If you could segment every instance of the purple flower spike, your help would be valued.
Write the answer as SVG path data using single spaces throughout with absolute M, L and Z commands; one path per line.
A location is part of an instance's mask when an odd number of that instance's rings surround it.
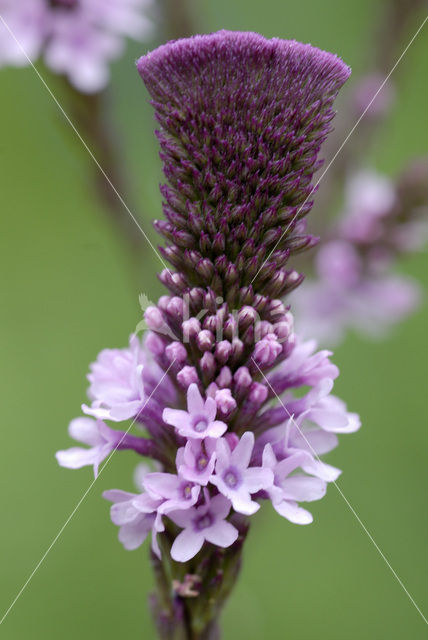
M 260 508 L 259 504 L 251 499 L 251 495 L 263 489 L 267 489 L 273 484 L 273 473 L 268 468 L 249 467 L 254 445 L 254 434 L 250 432 L 245 432 L 232 452 L 226 439 L 220 439 L 217 444 L 217 451 L 216 474 L 211 477 L 210 481 L 215 484 L 221 493 L 231 501 L 234 509 L 239 513 L 250 515 L 254 513 Z
M 335 96 L 350 72 L 338 57 L 295 41 L 268 40 L 255 33 L 222 32 L 167 43 L 138 61 L 139 71 L 153 99 L 166 183 L 161 188 L 165 218 L 154 223 L 167 242 L 161 251 L 175 271 L 163 270 L 159 277 L 169 292 L 145 310 L 145 321 L 151 332 L 142 347 L 152 358 L 140 357 L 139 344 L 132 342 L 128 351 L 105 351 L 91 370 L 91 414 L 115 420 L 136 416 L 151 437 L 128 440 L 125 445 L 160 462 L 155 472 L 146 473 L 139 483 L 140 495 L 109 492 L 104 496 L 114 502 L 111 514 L 126 548 L 137 548 L 151 529 L 154 554 L 168 556 L 152 562 L 162 578 L 161 592 L 154 603 L 159 628 L 191 637 L 216 637 L 219 611 L 236 578 L 250 517 L 268 497 L 277 511 L 290 521 L 305 525 L 313 518 L 298 502 L 319 499 L 341 471 L 317 459 L 338 444 L 337 434 L 357 430 L 360 420 L 330 393 L 338 373 L 327 351 L 316 352 L 315 341 L 303 342 L 295 333 L 290 307 L 281 297 L 299 285 L 303 278 L 287 261 L 297 253 L 310 248 L 318 240 L 307 233 L 305 216 L 311 208 L 312 180 L 321 163 L 317 153 L 330 130 Z M 186 563 L 198 554 L 197 558 L 179 571 L 169 558 Z M 187 593 L 186 579 L 196 585 Z M 351 261 L 345 277 L 353 276 Z
M 166 408 L 163 413 L 163 421 L 175 427 L 180 435 L 186 437 L 196 439 L 204 439 L 208 437 L 217 438 L 223 435 L 228 426 L 223 422 L 215 420 L 217 409 L 217 403 L 213 398 L 209 397 L 204 401 L 196 384 L 192 383 L 189 387 L 187 394 L 187 400 L 188 410 L 186 411 Z
M 319 167 L 318 152 L 331 127 L 333 99 L 350 74 L 349 68 L 336 56 L 308 45 L 279 39 L 268 40 L 255 33 L 221 31 L 216 33 L 168 43 L 143 57 L 137 63 L 138 70 L 152 96 L 160 128 L 158 132 L 168 186 L 162 188 L 167 222 L 156 223 L 157 229 L 171 244 L 162 251 L 188 284 L 201 287 L 209 286 L 230 302 L 240 300 L 240 288 L 251 283 L 253 294 L 260 290 L 276 298 L 301 283 L 300 275 L 284 268 L 290 254 L 312 246 L 315 238 L 304 233 L 300 220 L 311 208 L 312 176 Z
M 186 562 L 197 554 L 205 541 L 210 542 L 220 547 L 228 547 L 238 539 L 238 530 L 230 523 L 225 520 L 229 513 L 231 506 L 231 502 L 221 495 L 217 495 L 211 499 L 204 505 L 184 511 L 179 511 L 168 514 L 170 518 L 183 529 L 174 542 L 171 549 L 171 557 L 178 562 Z

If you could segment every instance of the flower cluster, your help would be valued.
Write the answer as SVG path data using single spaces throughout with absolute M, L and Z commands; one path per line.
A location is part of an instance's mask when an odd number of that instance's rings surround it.
M 97 92 L 105 87 L 109 78 L 108 64 L 120 55 L 123 49 L 123 38 L 127 36 L 139 39 L 148 35 L 152 26 L 144 11 L 152 5 L 152 0 L 67 0 L 0 0 L 0 14 L 5 24 L 0 24 L 0 65 L 24 66 L 42 56 L 47 66 L 56 73 L 65 74 L 73 85 L 83 93 Z
M 391 180 L 373 171 L 354 174 L 347 187 L 344 211 L 329 238 L 319 249 L 315 261 L 315 278 L 293 294 L 292 303 L 302 336 L 316 338 L 322 343 L 337 344 L 349 328 L 373 336 L 380 336 L 414 309 L 420 298 L 419 286 L 411 279 L 392 272 L 400 255 L 421 249 L 428 236 L 428 192 L 426 188 L 428 173 L 427 160 L 419 160 L 406 170 L 395 183 Z
M 300 283 L 303 277 L 287 265 L 290 256 L 313 245 L 316 239 L 306 233 L 304 217 L 311 207 L 312 176 L 320 165 L 317 153 L 331 126 L 333 100 L 350 71 L 338 57 L 292 41 L 266 40 L 257 34 L 221 32 L 166 44 L 137 62 L 139 71 L 153 99 L 167 184 L 162 187 L 166 220 L 155 225 L 169 243 L 162 252 L 177 271 L 164 270 L 159 278 L 170 292 L 144 311 L 148 332 L 143 343 L 134 335 L 127 350 L 104 350 L 90 369 L 89 405 L 82 405 L 87 418 L 72 423 L 70 433 L 91 447 L 56 454 L 62 466 L 97 465 L 116 449 L 131 449 L 158 462 L 158 467 L 139 475 L 137 494 L 111 490 L 103 495 L 113 503 L 110 516 L 119 529 L 119 538 L 127 549 L 137 548 L 151 531 L 154 555 L 168 550 L 175 561 L 188 562 L 204 548 L 206 561 L 199 577 L 212 587 L 209 558 L 215 549 L 233 547 L 246 535 L 247 518 L 258 510 L 262 501 L 270 501 L 278 513 L 294 523 L 309 524 L 313 516 L 299 504 L 319 499 L 340 472 L 318 458 L 337 446 L 337 434 L 356 431 L 360 419 L 330 392 L 339 369 L 330 362 L 330 351 L 316 351 L 315 341 L 301 342 L 295 335 L 292 314 L 279 298 Z M 118 422 L 131 419 L 145 434 L 113 431 L 104 421 Z M 221 562 L 216 555 L 216 581 Z
M 64 467 L 75 468 L 91 465 L 97 474 L 100 463 L 116 449 L 129 449 L 162 462 L 161 470 L 139 475 L 140 494 L 134 494 L 116 490 L 105 492 L 104 496 L 113 503 L 111 514 L 113 522 L 120 527 L 119 539 L 127 549 L 134 549 L 142 543 L 151 530 L 154 553 L 161 554 L 156 536 L 165 530 L 165 517 L 182 529 L 172 545 L 171 554 L 175 560 L 185 562 L 199 551 L 205 540 L 221 547 L 230 546 L 239 536 L 238 530 L 226 519 L 231 511 L 248 516 L 254 514 L 260 507 L 260 500 L 270 499 L 276 511 L 292 522 L 306 524 L 312 521 L 311 514 L 297 504 L 320 499 L 326 492 L 326 483 L 336 479 L 341 472 L 318 459 L 337 445 L 337 433 L 355 432 L 360 422 L 331 391 L 338 369 L 329 361 L 330 351 L 315 352 L 316 342 L 296 343 L 287 359 L 267 376 L 264 384 L 252 382 L 249 370 L 241 366 L 232 377 L 230 367 L 222 367 L 216 383 L 202 396 L 200 383 L 191 382 L 186 391 L 187 409 L 170 408 L 169 404 L 177 404 L 177 395 L 166 375 L 156 389 L 152 383 L 159 374 L 156 362 L 148 360 L 142 365 L 137 354 L 142 350 L 136 337 L 132 335 L 129 349 L 102 351 L 89 374 L 91 406 L 83 405 L 83 411 L 94 418 L 85 417 L 72 420 L 69 435 L 91 447 L 87 449 L 77 447 L 57 453 L 58 462 Z M 141 428 L 143 424 L 152 435 L 152 439 L 109 428 L 103 420 L 116 421 L 133 418 Z M 234 397 L 241 398 L 242 426 L 231 430 L 227 421 L 217 418 L 232 414 L 224 395 L 232 399 L 234 416 L 238 413 Z M 280 399 L 280 406 L 266 408 L 255 417 L 253 395 L 259 395 L 262 388 L 265 401 L 269 395 Z M 306 394 L 298 398 L 291 391 L 303 387 L 310 387 Z M 146 346 L 152 342 L 154 333 L 146 337 Z

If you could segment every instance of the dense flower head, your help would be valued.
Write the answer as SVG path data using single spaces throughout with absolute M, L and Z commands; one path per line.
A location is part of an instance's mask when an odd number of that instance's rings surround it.
M 42 56 L 48 67 L 56 73 L 65 74 L 73 85 L 80 91 L 86 93 L 97 92 L 105 87 L 109 78 L 108 66 L 111 61 L 119 56 L 123 48 L 123 38 L 127 36 L 140 39 L 150 32 L 151 24 L 145 12 L 152 4 L 152 0 L 71 0 L 0 0 L 0 14 L 7 26 L 0 24 L 0 65 L 11 65 L 24 66 Z
M 298 503 L 320 499 L 341 471 L 318 459 L 337 445 L 339 433 L 349 433 L 359 429 L 359 419 L 331 392 L 339 370 L 330 362 L 330 351 L 317 352 L 315 341 L 303 342 L 295 333 L 292 312 L 278 297 L 302 280 L 297 273 L 284 270 L 289 255 L 312 244 L 312 238 L 306 235 L 302 217 L 309 211 L 312 174 L 319 167 L 318 150 L 330 127 L 333 99 L 350 70 L 335 56 L 295 42 L 267 40 L 255 34 L 222 32 L 167 44 L 138 61 L 138 68 L 151 94 L 160 126 L 159 137 L 169 186 L 163 188 L 167 221 L 156 226 L 171 243 L 165 252 L 178 271 L 160 276 L 170 292 L 145 310 L 146 338 L 132 336 L 127 350 L 104 350 L 91 367 L 89 393 L 91 404 L 83 409 L 98 420 L 90 450 L 77 453 L 79 466 L 100 461 L 111 447 L 131 449 L 160 463 L 157 468 L 139 475 L 138 494 L 110 490 L 103 495 L 112 503 L 111 516 L 126 549 L 135 549 L 152 531 L 152 549 L 156 557 L 167 551 L 176 562 L 188 562 L 202 552 L 199 578 L 212 586 L 209 566 L 214 557 L 216 580 L 225 580 L 225 548 L 238 549 L 248 529 L 248 518 L 268 500 L 279 514 L 294 523 L 309 524 L 313 516 Z M 102 420 L 118 422 L 133 419 L 132 424 L 114 441 Z M 68 467 L 74 454 L 60 453 L 57 460 Z M 275 250 L 266 270 L 262 262 Z M 133 425 L 144 434 L 129 435 Z
M 151 95 L 160 127 L 158 133 L 167 184 L 163 186 L 165 221 L 156 223 L 156 228 L 172 243 L 162 251 L 179 273 L 181 279 L 172 282 L 168 273 L 161 274 L 163 282 L 173 291 L 191 286 L 209 287 L 234 305 L 253 303 L 255 293 L 278 298 L 302 280 L 295 271 L 285 266 L 291 254 L 313 245 L 314 238 L 306 233 L 303 218 L 311 208 L 312 175 L 319 168 L 318 151 L 329 130 L 333 116 L 332 103 L 338 91 L 349 75 L 349 68 L 336 56 L 294 41 L 267 40 L 256 33 L 222 32 L 175 42 L 160 47 L 138 61 L 138 69 Z

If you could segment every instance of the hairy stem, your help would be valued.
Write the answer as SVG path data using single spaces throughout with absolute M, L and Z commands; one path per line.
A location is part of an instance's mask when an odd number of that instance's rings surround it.
M 162 560 L 152 553 L 151 557 L 157 591 L 150 598 L 150 604 L 160 640 L 220 640 L 219 617 L 236 583 L 240 571 L 242 556 L 242 547 L 248 531 L 248 523 L 246 519 L 235 514 L 232 522 L 241 531 L 238 539 L 230 548 L 222 549 L 205 543 L 203 550 L 189 563 L 177 563 L 172 560 L 170 554 L 171 543 L 177 533 L 172 530 L 158 536 L 162 554 Z

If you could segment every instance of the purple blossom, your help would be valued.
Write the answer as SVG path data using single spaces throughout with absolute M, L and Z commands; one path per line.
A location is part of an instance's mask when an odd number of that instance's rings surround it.
M 167 514 L 171 511 L 183 509 L 188 509 L 196 503 L 200 492 L 201 486 L 177 475 L 166 473 L 155 472 L 146 474 L 143 481 L 144 487 L 149 495 L 155 500 L 162 499 L 162 503 L 158 508 L 158 514 Z
M 300 424 L 303 420 L 308 421 L 317 425 L 327 432 L 338 433 L 351 433 L 357 431 L 361 425 L 358 415 L 347 411 L 346 404 L 341 400 L 330 393 L 333 387 L 333 381 L 327 378 L 319 383 L 304 396 L 300 399 L 287 401 L 287 409 L 290 414 L 294 416 L 296 421 Z
M 0 65 L 14 65 L 23 66 L 28 64 L 28 57 L 32 62 L 42 55 L 48 67 L 54 72 L 66 75 L 71 83 L 82 93 L 91 93 L 99 91 L 107 85 L 109 77 L 108 64 L 122 53 L 124 36 L 140 39 L 150 34 L 151 25 L 145 13 L 148 7 L 152 4 L 151 0 L 75 0 L 0 0 L 0 13 L 21 47 L 17 43 L 4 26 L 0 24 Z
M 69 426 L 69 434 L 74 439 L 90 446 L 89 449 L 75 447 L 57 452 L 56 457 L 59 464 L 64 467 L 74 469 L 93 465 L 95 477 L 97 476 L 100 463 L 115 449 L 122 450 L 130 449 L 142 455 L 155 455 L 153 441 L 121 431 L 111 430 L 103 421 L 82 417 L 73 420 Z
M 168 516 L 179 526 L 183 529 L 175 539 L 171 549 L 171 557 L 178 562 L 186 562 L 195 556 L 201 549 L 205 541 L 209 542 L 220 547 L 227 547 L 233 544 L 238 538 L 238 531 L 231 523 L 226 521 L 231 507 L 231 502 L 221 495 L 217 495 L 212 498 L 207 498 L 206 504 L 183 511 L 172 512 Z
M 273 481 L 273 476 L 269 469 L 258 467 L 249 466 L 254 446 L 254 433 L 246 431 L 232 452 L 226 438 L 218 439 L 216 451 L 217 455 L 215 474 L 211 476 L 210 481 L 215 484 L 220 492 L 231 501 L 235 511 L 248 515 L 254 514 L 260 508 L 259 504 L 251 499 L 251 495 L 263 489 L 268 489 Z
M 203 440 L 188 439 L 185 446 L 178 449 L 176 459 L 176 464 L 179 475 L 189 481 L 197 483 L 202 486 L 206 486 L 214 469 L 216 456 L 215 450 L 216 446 L 216 440 L 212 438 L 206 438 Z
M 293 417 L 285 423 L 267 431 L 258 438 L 256 443 L 254 459 L 261 460 L 267 445 L 271 447 L 278 460 L 283 460 L 287 458 L 299 456 L 299 465 L 302 470 L 327 482 L 334 482 L 342 474 L 340 470 L 320 460 L 319 455 L 327 453 L 337 445 L 337 438 L 334 434 L 326 433 L 319 429 L 318 430 L 302 428 L 297 424 Z
M 326 483 L 318 478 L 295 474 L 290 477 L 291 473 L 301 466 L 302 455 L 298 453 L 282 460 L 278 461 L 270 444 L 266 444 L 263 455 L 263 466 L 272 472 L 274 477 L 273 485 L 267 490 L 275 510 L 281 515 L 292 522 L 298 524 L 310 524 L 313 519 L 311 514 L 296 504 L 300 501 L 308 502 L 320 499 L 326 494 Z
M 101 419 L 107 419 L 115 421 L 121 421 L 136 416 L 143 407 L 146 399 L 143 380 L 143 371 L 146 358 L 137 337 L 132 334 L 128 349 L 105 349 L 99 355 L 95 363 L 90 366 L 91 372 L 88 376 L 90 384 L 88 394 L 93 403 L 89 407 L 83 404 L 82 408 L 85 413 Z
M 135 494 L 126 492 L 119 490 L 110 490 L 103 493 L 103 497 L 113 503 L 110 511 L 112 522 L 119 527 L 119 539 L 126 550 L 133 550 L 139 547 L 144 541 L 149 533 L 152 532 L 152 549 L 160 558 L 160 550 L 157 542 L 156 535 L 164 530 L 161 518 L 157 513 L 157 509 L 161 501 L 153 499 L 147 494 Z
M 317 384 L 322 380 L 326 378 L 333 380 L 339 375 L 339 371 L 336 365 L 332 364 L 329 358 L 333 352 L 325 350 L 314 353 L 317 346 L 316 340 L 310 340 L 305 342 L 297 342 L 288 357 L 279 366 L 269 378 L 269 382 L 276 393 L 280 394 L 287 388 L 304 386 L 307 385 L 312 386 Z
M 69 426 L 69 435 L 74 439 L 90 446 L 89 449 L 78 447 L 74 447 L 67 450 L 57 451 L 56 456 L 57 460 L 60 465 L 71 469 L 76 469 L 85 466 L 93 466 L 95 478 L 98 474 L 98 468 L 101 463 L 116 447 L 122 434 L 111 429 L 101 420 L 93 420 L 89 418 L 82 417 L 72 420 Z
M 196 384 L 192 383 L 189 387 L 187 393 L 187 411 L 166 408 L 163 413 L 163 421 L 175 427 L 180 436 L 194 439 L 217 438 L 223 435 L 228 426 L 223 422 L 216 420 L 217 406 L 216 402 L 213 398 L 209 397 L 204 401 Z

